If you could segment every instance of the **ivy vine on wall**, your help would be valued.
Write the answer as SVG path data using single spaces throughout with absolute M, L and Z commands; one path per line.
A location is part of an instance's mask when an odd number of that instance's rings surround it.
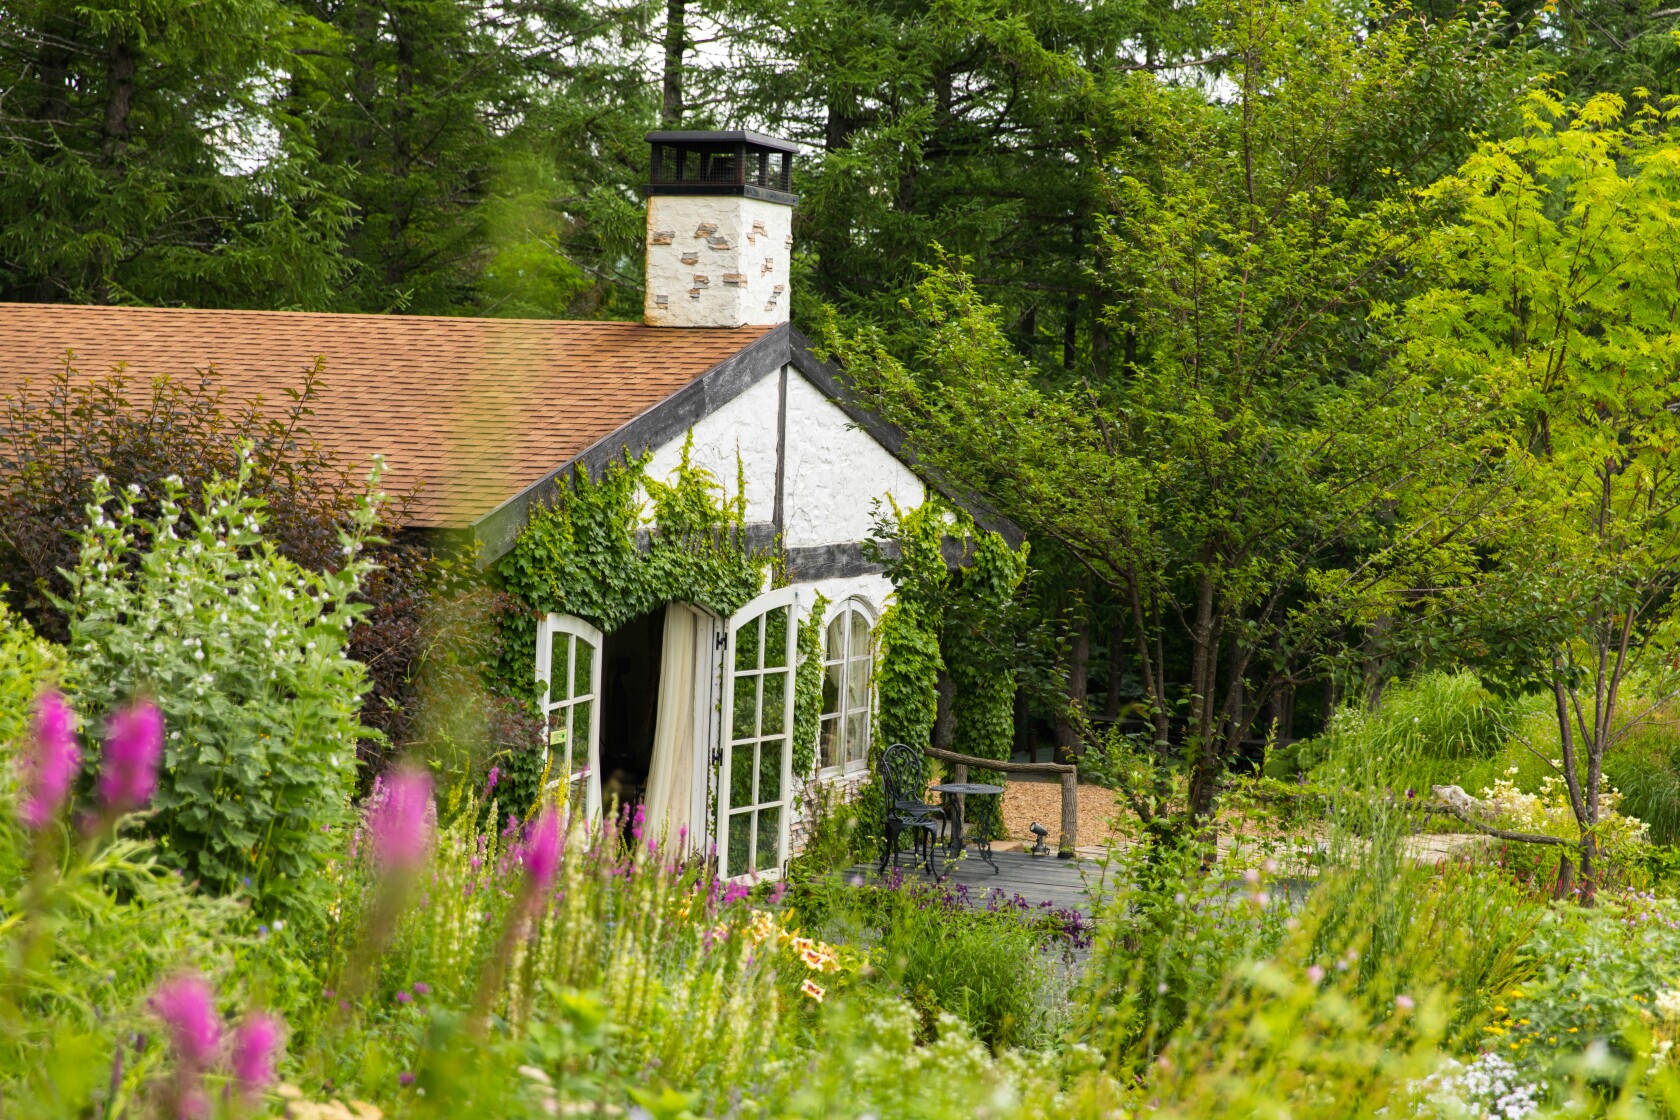
M 1013 743 L 1016 642 L 1021 588 L 1028 569 L 1028 548 L 1012 549 L 1000 535 L 980 529 L 967 514 L 933 498 L 911 511 L 895 506 L 877 521 L 873 550 L 894 585 L 894 603 L 883 613 L 877 629 L 877 712 L 874 749 L 900 742 L 922 747 L 930 744 L 937 713 L 939 674 L 947 671 L 953 686 L 953 750 L 983 758 L 1008 759 Z M 997 821 L 995 798 L 970 800 L 971 819 Z M 866 795 L 859 803 L 859 822 L 867 829 L 878 825 L 877 799 Z M 942 550 L 947 537 L 962 542 L 966 561 L 953 571 Z M 977 770 L 969 775 L 972 781 L 999 782 L 1002 773 Z
M 797 641 L 797 662 L 795 688 L 794 742 L 792 748 L 792 771 L 796 779 L 807 779 L 815 772 L 817 763 L 816 750 L 823 704 L 823 689 L 824 627 L 829 600 L 818 592 L 809 613 L 801 623 Z

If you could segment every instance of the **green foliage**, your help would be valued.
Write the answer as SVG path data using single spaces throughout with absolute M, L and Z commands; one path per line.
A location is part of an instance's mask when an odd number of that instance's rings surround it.
M 36 636 L 30 626 L 0 603 L 0 750 L 7 750 L 27 731 L 32 701 L 59 676 L 62 657 L 59 649 Z
M 1664 714 L 1641 727 L 1634 729 L 1605 763 L 1605 776 L 1608 782 L 1621 793 L 1620 811 L 1645 823 L 1650 831 L 1650 839 L 1656 844 L 1673 845 L 1680 841 L 1680 738 L 1675 734 L 1678 729 L 1670 717 Z
M 1198 876 L 1199 854 L 1186 846 L 1110 857 L 1104 872 L 1124 885 L 1106 906 L 1096 934 L 1078 1003 L 1083 1018 L 1082 1033 L 1103 1048 L 1110 1062 L 1123 1066 L 1147 1063 L 1188 1016 L 1205 1008 L 1223 990 L 1233 961 L 1262 959 L 1275 950 L 1283 935 L 1285 897 L 1238 904 L 1227 898 L 1229 886 L 1215 878 Z
M 1484 763 L 1496 757 L 1524 720 L 1517 701 L 1492 694 L 1473 671 L 1450 672 L 1429 672 L 1384 688 L 1376 710 L 1355 702 L 1339 709 L 1324 735 L 1274 756 L 1267 772 L 1284 779 L 1322 767 L 1342 766 L 1350 756 L 1372 756 L 1384 759 L 1386 772 L 1402 787 L 1427 791 L 1433 784 L 1461 784 L 1474 793 L 1497 776 Z
M 1019 612 L 1021 586 L 1028 572 L 1028 545 L 1014 551 L 997 533 L 977 533 L 968 565 L 952 575 L 943 644 L 946 664 L 954 687 L 952 751 L 984 758 L 1009 759 L 1014 744 L 1014 709 L 1017 686 L 1015 667 L 1022 659 L 1015 640 L 1022 627 Z M 975 821 L 996 824 L 997 797 L 970 801 Z M 999 771 L 974 770 L 969 774 L 972 781 L 1001 783 L 1006 777 Z
M 916 883 L 879 887 L 839 888 L 832 882 L 812 884 L 794 898 L 800 918 L 821 918 L 820 927 L 829 939 L 874 944 L 885 983 L 905 997 L 921 1016 L 923 1037 L 937 1038 L 941 1017 L 956 1016 L 987 1046 L 1036 1048 L 1052 1045 L 1064 1030 L 1070 974 L 1061 953 L 1067 946 L 1058 936 L 1032 924 L 1033 913 L 1023 914 L 998 900 L 990 905 L 969 906 L 967 898 Z
M 907 512 L 892 503 L 890 520 L 883 510 L 877 518 L 875 536 L 868 545 L 874 558 L 882 562 L 894 586 L 894 598 L 880 616 L 875 629 L 876 663 L 874 677 L 877 707 L 872 755 L 897 742 L 921 748 L 930 742 L 937 710 L 938 677 L 944 666 L 940 645 L 948 573 L 941 548 L 948 516 L 941 503 L 929 501 Z
M 321 54 L 312 20 L 282 0 L 221 0 L 183 5 L 104 0 L 67 6 L 54 0 L 25 0 L 7 5 L 8 48 L 0 58 L 0 84 L 12 92 L 6 143 L 0 158 L 0 300 L 23 300 L 320 309 L 332 306 L 349 269 L 342 253 L 352 206 L 335 188 L 339 173 L 319 160 L 310 131 L 274 81 L 279 73 L 296 73 L 299 58 Z
M 115 1055 L 126 1050 L 135 1034 L 153 1029 L 143 1004 L 151 988 L 185 961 L 210 974 L 227 974 L 238 954 L 253 952 L 255 940 L 243 930 L 244 912 L 233 900 L 210 898 L 197 891 L 161 859 L 152 843 L 123 837 L 87 859 L 70 858 L 61 878 L 51 885 L 51 910 L 43 911 L 30 898 L 40 885 L 31 883 L 23 835 L 7 813 L 0 823 L 0 904 L 8 918 L 0 926 L 0 951 L 5 953 L 7 987 L 0 999 L 6 1028 L 0 1030 L 0 1079 L 11 1111 L 42 1116 L 73 1114 L 94 1101 L 109 1100 Z M 157 1068 L 130 1051 L 131 1062 L 113 1087 L 132 1095 Z
M 364 669 L 345 655 L 345 644 L 361 608 L 352 599 L 369 563 L 356 555 L 377 514 L 371 500 L 359 512 L 355 533 L 342 537 L 346 562 L 336 573 L 313 573 L 286 559 L 262 535 L 263 505 L 244 492 L 250 469 L 245 465 L 236 478 L 205 484 L 201 512 L 184 516 L 181 485 L 166 482 L 159 514 L 148 522 L 137 513 L 132 490 L 114 496 L 97 481 L 77 568 L 70 574 L 68 685 L 83 712 L 107 712 L 137 696 L 151 696 L 164 713 L 167 729 L 163 773 L 148 824 L 168 862 L 216 891 L 233 892 L 246 885 L 262 910 L 318 915 L 327 891 L 322 877 L 333 851 L 332 831 L 342 825 L 354 776 Z
M 1660 1011 L 1657 997 L 1680 986 L 1680 908 L 1673 899 L 1657 899 L 1648 895 L 1606 893 L 1591 910 L 1559 904 L 1538 926 L 1531 949 L 1539 974 L 1532 980 L 1504 991 L 1490 1031 L 1519 1064 L 1551 1073 L 1553 1065 L 1561 1066 L 1596 1042 L 1631 1058 L 1627 1029 L 1643 1020 L 1675 1020 L 1674 1011 Z
M 823 695 L 825 618 L 829 600 L 819 592 L 805 618 L 801 621 L 798 639 L 798 662 L 795 679 L 794 740 L 792 747 L 792 772 L 797 780 L 811 775 L 816 768 L 817 746 L 823 703 Z
M 1425 563 L 1443 536 L 1401 538 L 1394 512 L 1420 504 L 1444 526 L 1470 520 L 1480 509 L 1466 492 L 1429 487 L 1466 463 L 1464 428 L 1483 422 L 1464 390 L 1410 367 L 1384 368 L 1392 301 L 1406 291 L 1398 265 L 1417 215 L 1392 178 L 1366 180 L 1356 193 L 1341 176 L 1372 130 L 1388 131 L 1397 97 L 1427 112 L 1413 61 L 1435 49 L 1478 51 L 1464 23 L 1355 26 L 1330 4 L 1285 5 L 1249 0 L 1207 7 L 1211 53 L 1221 58 L 1232 104 L 1223 106 L 1147 74 L 1125 80 L 1115 102 L 1134 130 L 1102 153 L 1110 221 L 1098 230 L 1110 300 L 1104 320 L 1126 335 L 1124 366 L 1100 381 L 1058 379 L 1014 346 L 1007 320 L 969 259 L 947 255 L 925 273 L 896 332 L 831 324 L 823 337 L 874 406 L 907 431 L 918 458 L 947 484 L 982 496 L 1031 535 L 1070 555 L 1143 632 L 1137 647 L 1148 712 L 1162 733 L 1169 718 L 1187 724 L 1182 760 L 1159 750 L 1160 777 L 1180 762 L 1189 773 L 1188 810 L 1159 825 L 1170 831 L 1209 818 L 1224 771 L 1270 698 L 1296 670 L 1342 648 L 1350 615 L 1387 609 L 1389 576 Z

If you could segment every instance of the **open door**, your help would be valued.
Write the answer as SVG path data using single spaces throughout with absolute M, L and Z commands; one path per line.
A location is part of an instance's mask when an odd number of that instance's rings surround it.
M 539 623 L 536 675 L 542 686 L 542 706 L 547 728 L 547 755 L 550 773 L 556 775 L 554 785 L 564 784 L 566 805 L 582 808 L 590 819 L 598 818 L 601 808 L 599 736 L 603 633 L 583 620 L 570 615 L 550 614 Z
M 722 714 L 723 739 L 718 801 L 719 877 L 780 877 L 786 860 L 790 823 L 791 754 L 799 603 L 797 590 L 785 587 L 756 597 L 727 622 L 723 667 Z

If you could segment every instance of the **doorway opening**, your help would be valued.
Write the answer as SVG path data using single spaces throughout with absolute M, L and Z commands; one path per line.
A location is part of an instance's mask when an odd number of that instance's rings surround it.
M 604 638 L 602 691 L 605 698 L 600 740 L 601 790 L 603 808 L 616 805 L 620 811 L 641 804 L 646 790 L 655 740 L 666 608 L 664 604 L 647 613 L 630 620 Z

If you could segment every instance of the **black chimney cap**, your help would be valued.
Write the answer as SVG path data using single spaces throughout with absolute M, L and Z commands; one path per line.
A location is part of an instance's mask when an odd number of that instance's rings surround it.
M 791 189 L 792 160 L 799 148 L 791 142 L 748 131 L 653 131 L 645 135 L 652 148 L 649 182 L 645 194 L 688 195 L 737 194 L 792 206 L 798 199 Z

